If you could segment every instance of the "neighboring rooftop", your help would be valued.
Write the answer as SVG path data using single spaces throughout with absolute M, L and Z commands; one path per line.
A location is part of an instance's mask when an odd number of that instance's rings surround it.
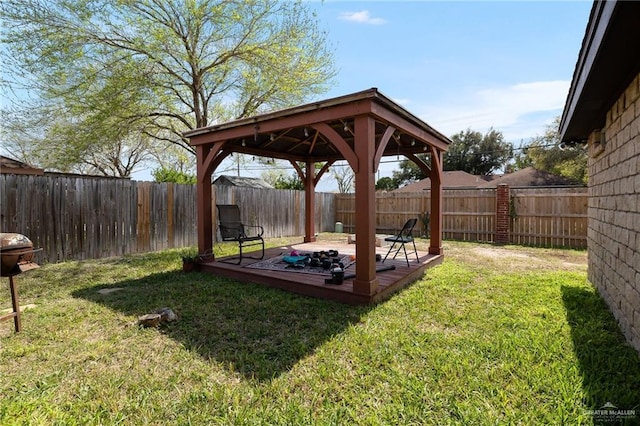
M 489 176 L 476 176 L 463 171 L 443 171 L 442 188 L 474 188 L 485 183 L 493 177 Z M 419 181 L 411 183 L 401 188 L 394 190 L 396 192 L 417 192 L 425 190 L 430 190 L 431 186 L 431 182 L 430 178 L 426 178 Z
M 559 186 L 572 186 L 576 183 L 562 176 L 556 175 L 530 167 L 511 173 L 501 175 L 483 176 L 476 176 L 463 171 L 447 171 L 443 172 L 443 189 L 486 188 L 494 188 L 501 184 L 507 184 L 512 187 Z M 426 178 L 393 191 L 396 192 L 419 192 L 425 190 L 430 190 L 430 179 Z

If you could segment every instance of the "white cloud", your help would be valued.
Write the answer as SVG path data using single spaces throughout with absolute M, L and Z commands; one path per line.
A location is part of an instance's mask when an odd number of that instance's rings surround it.
M 422 119 L 442 133 L 449 136 L 463 130 L 470 128 L 477 131 L 485 132 L 492 127 L 498 131 L 502 131 L 506 139 L 514 142 L 519 139 L 529 138 L 543 133 L 545 125 L 550 123 L 554 117 L 560 114 L 565 103 L 570 81 L 558 80 L 523 83 L 505 87 L 496 87 L 483 89 L 471 92 L 466 96 L 457 94 L 455 99 L 423 107 L 419 114 Z M 419 103 L 414 99 L 413 104 Z
M 364 10 L 356 12 L 342 12 L 337 19 L 353 22 L 376 25 L 384 24 L 387 22 L 384 19 L 371 16 L 368 10 Z

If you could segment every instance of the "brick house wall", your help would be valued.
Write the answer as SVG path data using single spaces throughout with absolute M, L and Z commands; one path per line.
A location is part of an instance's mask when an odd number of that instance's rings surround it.
M 608 111 L 604 128 L 589 135 L 589 159 L 588 168 L 589 178 L 588 279 L 595 286 L 613 313 L 630 344 L 640 352 L 640 75 L 639 73 Z

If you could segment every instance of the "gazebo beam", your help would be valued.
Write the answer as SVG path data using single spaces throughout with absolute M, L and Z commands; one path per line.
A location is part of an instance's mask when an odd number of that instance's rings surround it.
M 357 156 L 346 142 L 338 133 L 325 123 L 319 123 L 311 127 L 316 130 L 326 137 L 347 161 L 355 173 L 357 173 L 359 168 L 358 156 Z
M 435 147 L 431 145 L 431 171 L 430 175 L 431 191 L 430 233 L 430 239 L 429 254 L 439 255 L 443 254 L 442 241 L 442 199 L 443 195 L 442 186 L 442 179 L 443 173 L 442 169 L 443 157 L 442 159 L 443 152 Z
M 374 160 L 374 172 L 378 170 L 379 165 L 385 150 L 388 143 L 391 138 L 396 130 L 396 128 L 392 126 L 388 126 L 385 131 L 385 132 L 380 139 L 379 145 L 376 149 Z
M 312 242 L 316 241 L 315 232 L 315 167 L 315 163 L 310 161 L 306 161 L 305 186 L 305 233 L 304 242 Z
M 353 282 L 353 292 L 360 293 L 371 295 L 376 292 L 378 285 L 378 280 L 376 276 L 375 247 L 376 217 L 375 194 L 375 172 L 374 168 L 375 148 L 375 122 L 372 117 L 365 115 L 355 117 L 354 132 L 354 142 L 355 154 L 359 161 L 360 166 L 355 174 L 355 201 L 357 216 L 355 225 L 356 243 L 356 276 Z
M 395 127 L 402 130 L 405 133 L 417 139 L 436 147 L 441 150 L 448 150 L 448 144 L 443 141 L 444 136 L 437 134 L 437 132 L 433 131 L 435 133 L 428 132 L 404 118 L 385 108 L 379 105 L 375 104 L 372 107 L 372 114 L 388 122 Z
M 197 217 L 198 239 L 198 253 L 204 253 L 212 249 L 213 245 L 212 202 L 211 204 L 212 194 L 212 188 L 210 164 L 213 160 L 213 156 L 209 157 L 207 153 L 209 146 L 205 145 L 200 145 L 196 147 L 197 161 L 197 186 L 196 190 L 197 196 Z

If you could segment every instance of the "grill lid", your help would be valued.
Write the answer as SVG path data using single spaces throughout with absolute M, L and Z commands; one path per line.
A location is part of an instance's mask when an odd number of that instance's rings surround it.
M 32 248 L 33 246 L 31 240 L 24 235 L 16 233 L 0 233 L 0 250 L 5 251 L 5 250 L 14 249 Z

